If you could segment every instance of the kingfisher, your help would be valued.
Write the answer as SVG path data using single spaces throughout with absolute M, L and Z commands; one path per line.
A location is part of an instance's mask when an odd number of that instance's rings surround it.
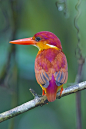
M 68 71 L 67 60 L 65 55 L 62 50 L 62 46 L 60 41 L 58 37 L 54 34 L 52 32 L 46 31 L 43 31 L 36 33 L 33 37 L 21 39 L 11 41 L 9 42 L 13 44 L 26 45 L 31 45 L 36 46 L 39 50 L 36 57 L 35 62 L 35 73 L 36 79 L 39 85 L 41 86 L 42 90 L 42 95 L 46 95 L 49 102 L 51 102 L 55 101 L 57 92 L 60 88 L 60 96 L 61 96 L 63 89 L 63 83 L 64 85 L 67 81 L 68 77 Z

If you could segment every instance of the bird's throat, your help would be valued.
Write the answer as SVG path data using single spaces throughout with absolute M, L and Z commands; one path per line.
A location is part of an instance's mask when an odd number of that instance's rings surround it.
M 59 50 L 59 48 L 53 45 L 48 44 L 44 42 L 39 42 L 41 43 L 37 43 L 36 45 L 39 50 L 40 51 L 51 48 L 56 48 L 54 49 Z

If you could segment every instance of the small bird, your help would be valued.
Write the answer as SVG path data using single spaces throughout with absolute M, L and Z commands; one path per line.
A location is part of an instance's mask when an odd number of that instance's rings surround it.
M 33 37 L 21 39 L 16 40 L 12 41 L 9 42 L 13 44 L 26 45 L 32 45 L 36 46 L 39 50 L 35 60 L 35 73 L 36 79 L 39 85 L 41 86 L 42 90 L 42 95 L 46 95 L 49 102 L 51 102 L 55 101 L 57 92 L 61 87 L 60 96 L 61 96 L 63 89 L 63 84 L 67 82 L 68 74 L 68 69 L 66 57 L 62 50 L 62 48 L 61 43 L 59 39 L 56 35 L 51 32 L 47 31 L 43 31 L 36 33 Z

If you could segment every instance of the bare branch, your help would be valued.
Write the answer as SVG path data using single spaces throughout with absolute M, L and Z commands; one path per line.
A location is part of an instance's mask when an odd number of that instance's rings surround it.
M 34 99 L 21 105 L 10 110 L 2 113 L 0 115 L 0 122 L 2 122 L 13 117 L 18 115 L 22 113 L 30 110 L 38 106 L 42 106 L 46 104 L 47 102 L 48 104 L 48 101 L 46 97 L 47 96 L 43 96 L 39 97 L 36 93 L 32 95 L 36 96 L 35 97 Z M 57 98 L 60 98 L 62 97 L 76 92 L 79 91 L 86 89 L 86 81 L 82 82 L 72 86 L 68 86 L 70 87 L 64 89 L 62 93 L 62 96 L 60 97 L 60 90 L 57 94 Z M 35 91 L 31 90 L 29 91 L 33 92 Z

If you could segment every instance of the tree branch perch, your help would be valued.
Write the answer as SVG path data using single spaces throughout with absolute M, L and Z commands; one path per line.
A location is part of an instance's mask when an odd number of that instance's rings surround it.
M 2 122 L 13 117 L 18 115 L 22 113 L 30 110 L 38 106 L 41 106 L 46 104 L 47 102 L 48 104 L 48 101 L 46 97 L 47 96 L 41 96 L 41 97 L 37 95 L 34 91 L 35 90 L 31 90 L 30 88 L 30 90 L 33 95 L 34 96 L 36 97 L 32 100 L 23 104 L 8 111 L 4 112 L 0 114 L 0 122 Z M 68 86 L 70 87 L 64 89 L 61 96 L 60 95 L 60 91 L 58 92 L 57 93 L 57 98 L 59 98 L 63 97 L 64 96 L 74 93 L 78 91 L 80 91 L 86 89 L 86 81 L 82 82 L 72 86 Z

